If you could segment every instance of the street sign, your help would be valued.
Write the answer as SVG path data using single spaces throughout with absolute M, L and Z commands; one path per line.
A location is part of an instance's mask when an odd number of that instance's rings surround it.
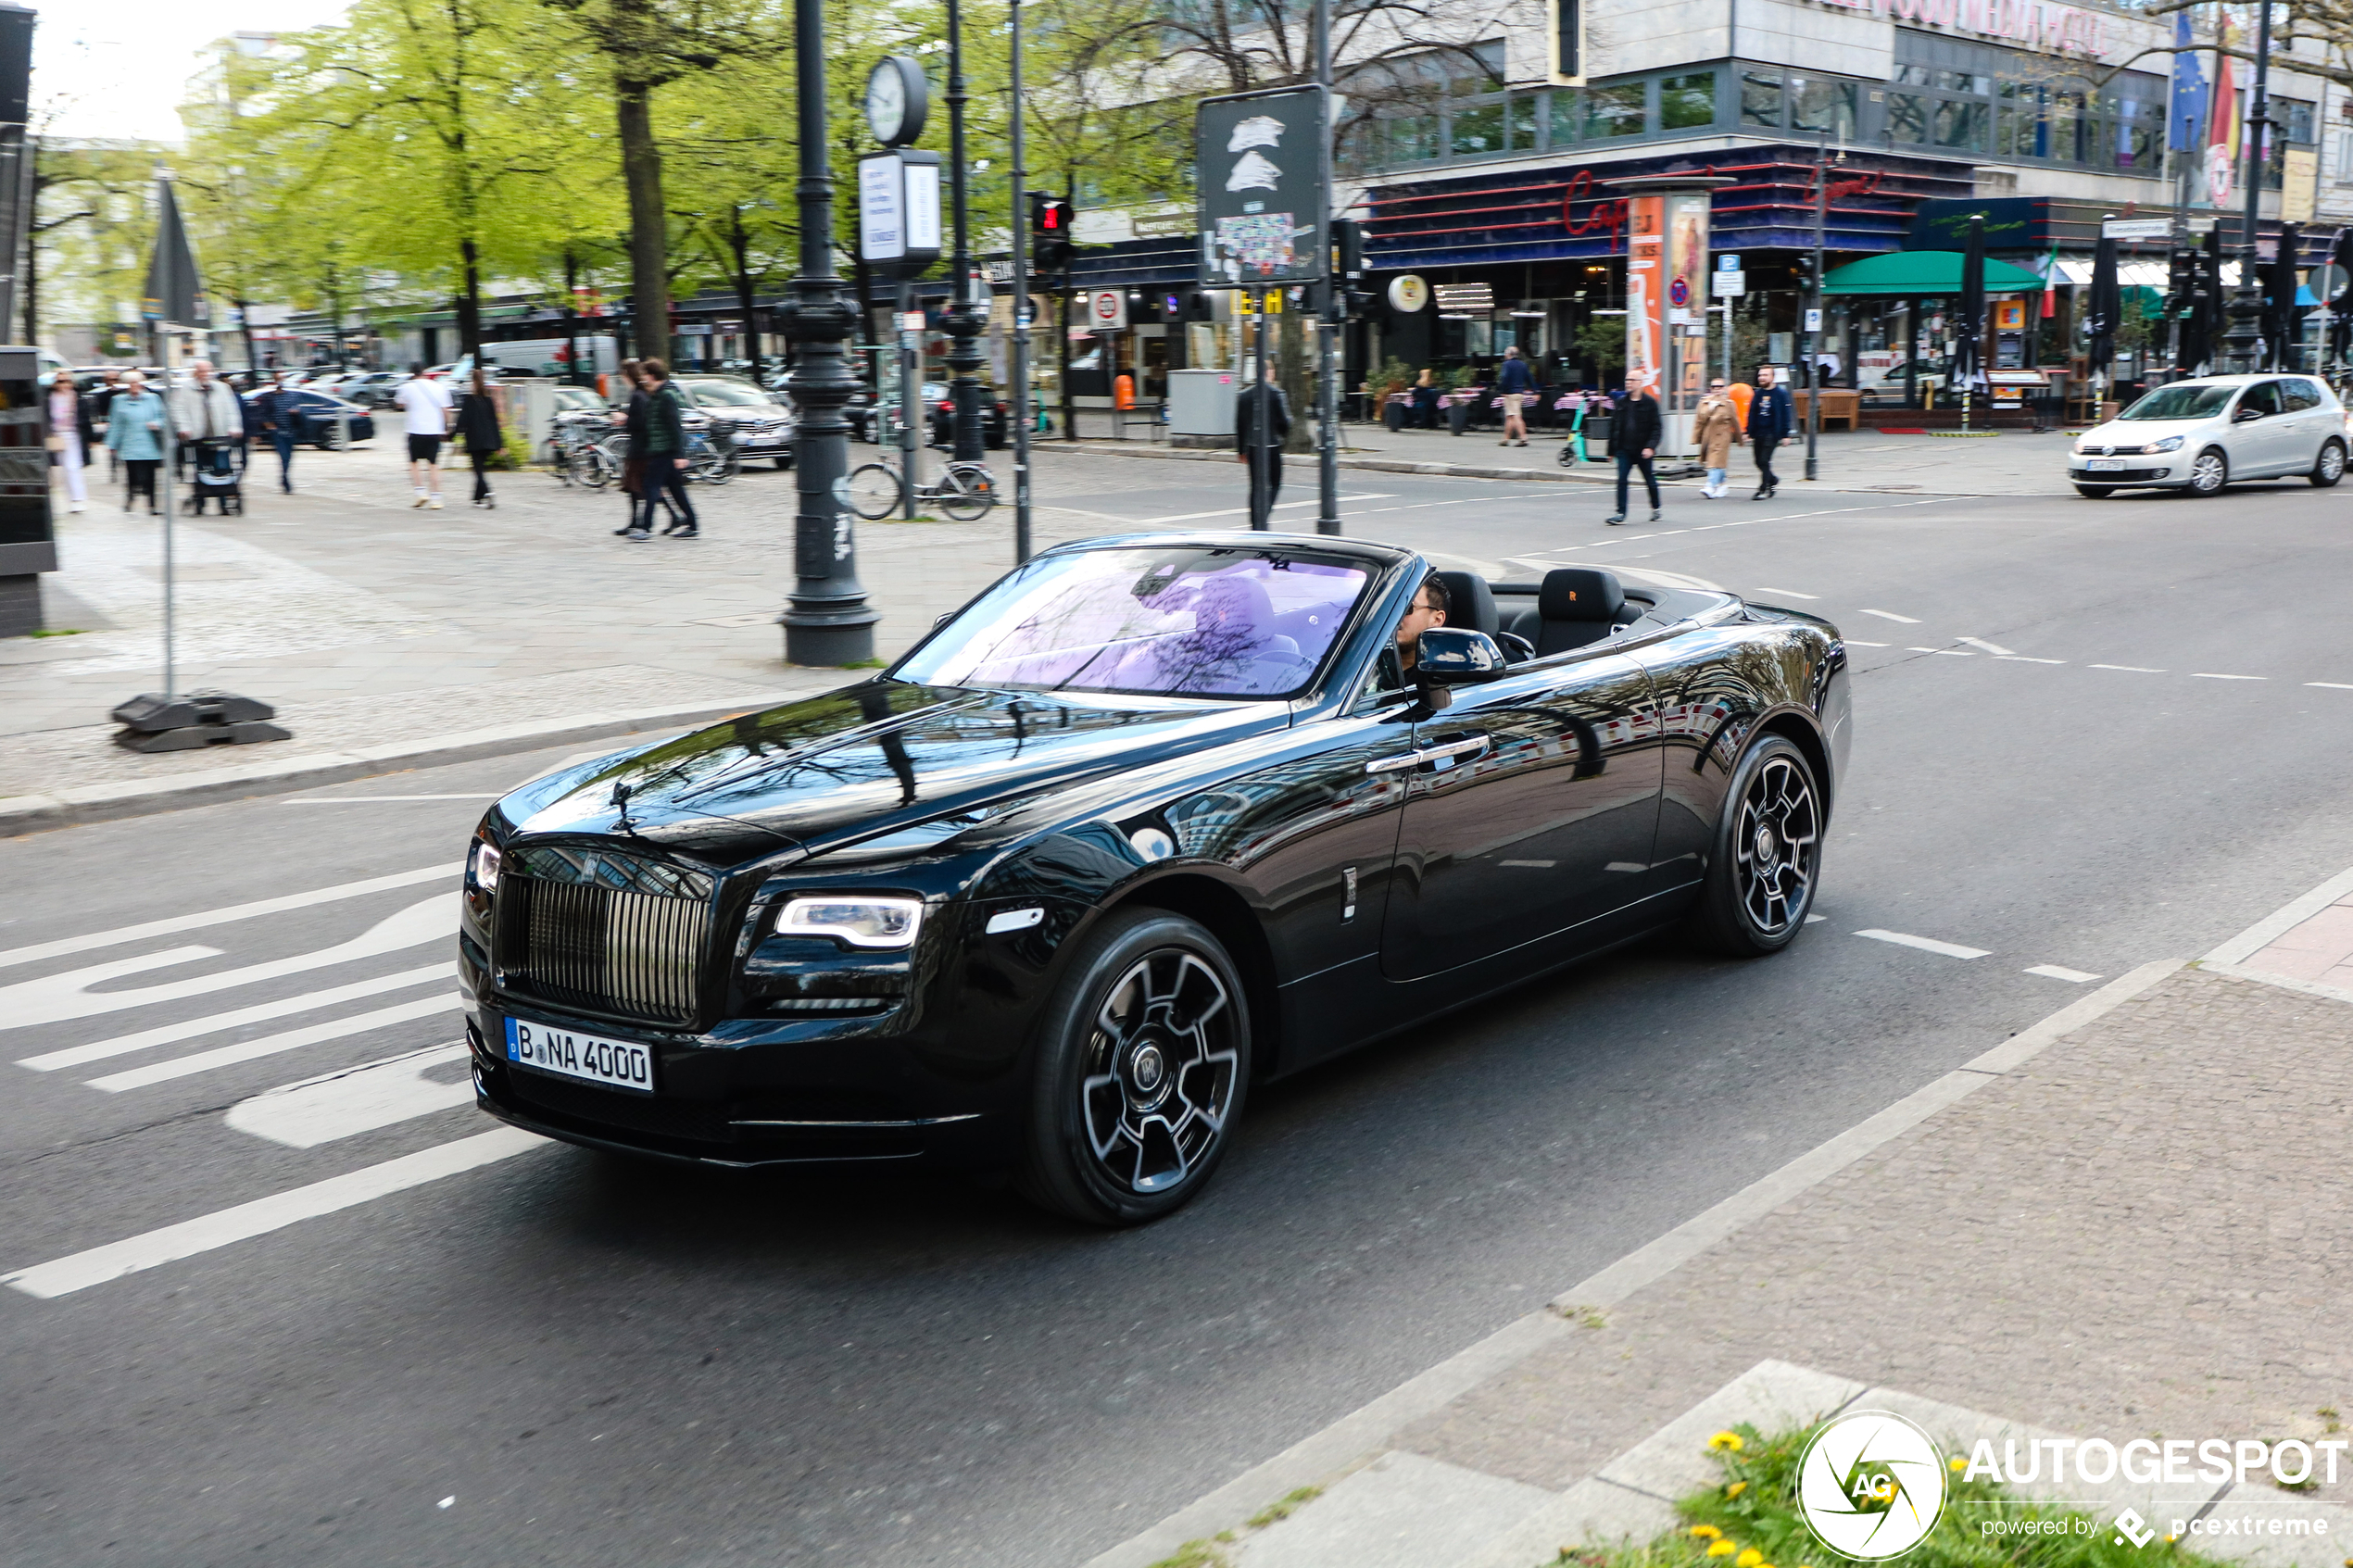
M 1328 89 L 1313 85 L 1206 98 L 1197 106 L 1195 167 L 1199 171 L 1200 285 L 1204 288 L 1238 288 L 1322 281 L 1327 267 L 1329 197 L 1324 176 L 1323 143 L 1328 127 Z
M 1806 308 L 1804 313 L 1805 321 L 1803 330 L 1810 333 L 1818 333 L 1822 329 L 1823 311 L 1819 308 Z
M 2122 240 L 2160 240 L 2170 238 L 2172 231 L 2172 220 L 2169 218 L 2136 219 L 2105 219 L 2102 223 L 2102 237 Z
M 1669 287 L 1668 297 L 1671 305 L 1678 307 L 1688 306 L 1691 296 L 1691 290 L 1686 278 L 1678 276 L 1672 280 Z
M 1718 298 L 1743 296 L 1746 293 L 1744 272 L 1720 270 L 1711 276 L 1711 294 Z
M 929 151 L 900 149 L 862 158 L 859 162 L 859 220 L 861 257 L 870 263 L 891 263 L 917 274 L 940 254 L 939 155 Z
M 1743 259 L 1739 254 L 1724 253 L 1717 257 L 1717 271 L 1721 272 L 1741 272 L 1743 269 Z
M 1126 292 L 1120 289 L 1103 289 L 1089 292 L 1087 296 L 1087 320 L 1094 332 L 1125 331 L 1128 325 Z
M 1388 301 L 1392 309 L 1403 314 L 1416 313 L 1426 307 L 1429 302 L 1430 291 L 1425 280 L 1416 274 L 1404 274 L 1391 279 L 1387 291 Z
M 2344 294 L 2353 280 L 2345 267 L 2329 262 L 2312 270 L 2307 279 L 2307 286 L 2313 296 L 2326 303 Z

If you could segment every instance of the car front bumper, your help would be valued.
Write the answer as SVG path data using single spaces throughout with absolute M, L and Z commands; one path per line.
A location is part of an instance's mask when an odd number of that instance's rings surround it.
M 2070 463 L 2070 480 L 2077 484 L 2142 485 L 2187 484 L 2192 465 L 2189 456 L 2175 454 L 2138 455 L 2112 459 L 2121 466 L 2116 469 L 2093 470 L 2086 459 L 2077 458 Z

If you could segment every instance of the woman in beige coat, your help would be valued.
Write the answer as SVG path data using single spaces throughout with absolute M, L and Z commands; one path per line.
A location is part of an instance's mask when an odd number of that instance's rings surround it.
M 1739 418 L 1721 377 L 1712 379 L 1708 392 L 1697 407 L 1693 433 L 1707 474 L 1703 495 L 1705 498 L 1719 498 L 1726 494 L 1730 447 L 1742 439 Z

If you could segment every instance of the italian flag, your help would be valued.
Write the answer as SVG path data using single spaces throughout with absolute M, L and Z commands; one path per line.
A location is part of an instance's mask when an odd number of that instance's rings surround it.
M 2055 241 L 2045 263 L 2040 314 L 2043 320 L 2053 320 L 2057 314 L 2057 290 L 2058 249 Z

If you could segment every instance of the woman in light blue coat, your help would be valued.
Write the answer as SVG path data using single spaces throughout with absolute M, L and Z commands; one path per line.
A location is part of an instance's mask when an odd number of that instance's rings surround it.
M 144 494 L 150 515 L 157 511 L 156 492 L 157 471 L 164 455 L 163 432 L 167 412 L 163 397 L 146 389 L 144 375 L 134 370 L 125 377 L 126 391 L 117 397 L 108 409 L 108 425 L 106 442 L 120 460 L 129 481 L 123 510 L 130 511 L 135 500 Z

